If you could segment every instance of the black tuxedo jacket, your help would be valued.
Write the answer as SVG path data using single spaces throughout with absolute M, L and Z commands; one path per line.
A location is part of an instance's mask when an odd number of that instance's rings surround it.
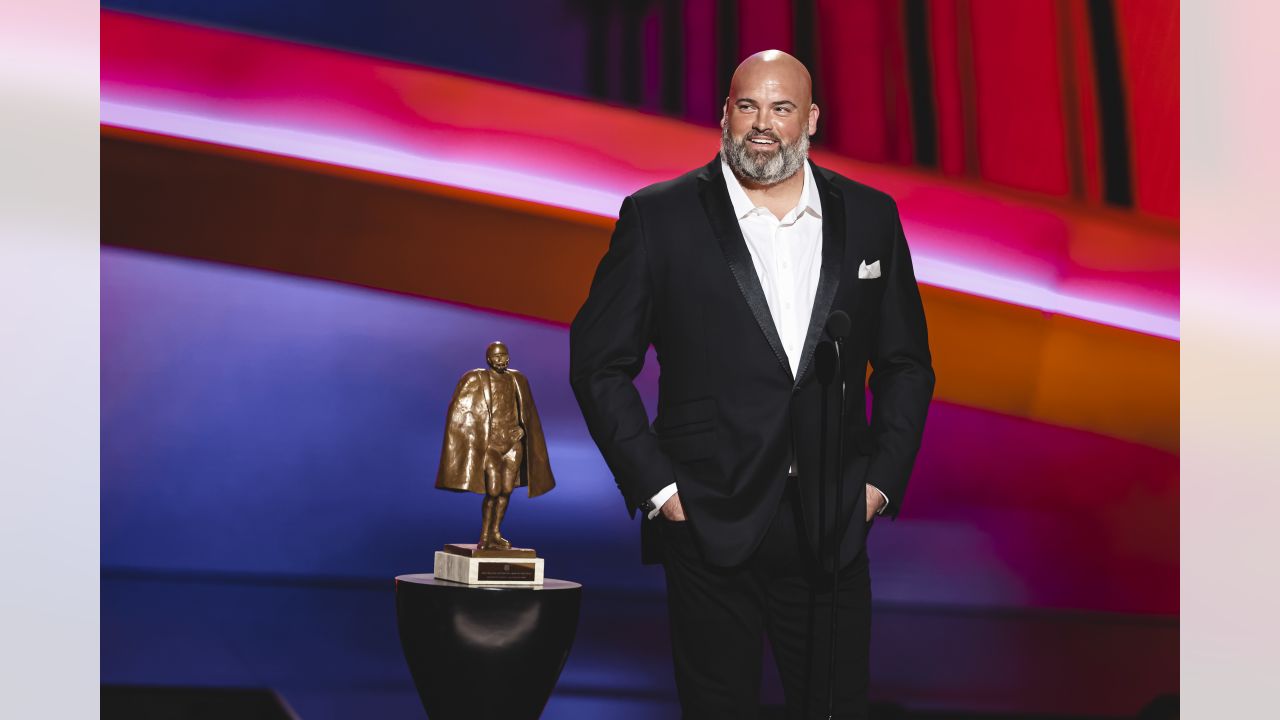
M 820 276 L 798 377 L 793 376 L 734 213 L 718 156 L 704 167 L 625 198 L 607 253 L 600 262 L 587 299 L 571 325 L 570 381 L 590 432 L 612 472 L 633 517 L 640 504 L 674 481 L 693 533 L 709 563 L 730 567 L 746 560 L 761 541 L 778 507 L 793 457 L 800 479 L 802 506 L 810 542 L 817 548 L 819 417 L 824 391 L 815 374 L 814 355 L 830 313 L 840 308 L 853 320 L 844 352 L 848 395 L 841 517 L 850 525 L 840 555 L 847 563 L 864 544 L 865 482 L 876 486 L 889 497 L 888 516 L 900 512 L 935 383 L 922 304 L 896 205 L 889 195 L 815 165 L 811 166 L 821 196 L 823 237 Z M 652 343 L 660 365 L 658 415 L 652 426 L 633 382 Z M 868 361 L 871 365 L 872 415 L 868 424 L 863 390 Z M 860 280 L 858 265 L 879 260 L 881 275 Z M 643 521 L 643 537 L 652 538 L 650 521 Z M 834 458 L 826 475 L 835 482 Z M 655 559 L 646 540 L 646 562 Z M 825 506 L 834 511 L 834 493 Z

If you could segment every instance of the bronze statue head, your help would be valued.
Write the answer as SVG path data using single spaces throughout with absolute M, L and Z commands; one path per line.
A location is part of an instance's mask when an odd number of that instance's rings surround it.
M 507 368 L 509 364 L 509 353 L 505 344 L 500 341 L 495 341 L 488 346 L 486 353 L 486 359 L 489 366 L 497 372 L 504 372 Z

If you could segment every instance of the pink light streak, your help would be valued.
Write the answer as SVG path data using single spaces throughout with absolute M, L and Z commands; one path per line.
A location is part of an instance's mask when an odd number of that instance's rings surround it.
M 614 218 L 628 190 L 619 182 L 603 188 L 598 181 L 588 185 L 573 178 L 512 168 L 478 160 L 434 157 L 418 147 L 409 150 L 386 141 L 371 141 L 312 129 L 238 118 L 230 115 L 113 100 L 104 92 L 101 108 L 101 124 L 335 165 L 477 191 Z M 913 226 L 910 235 L 917 278 L 921 283 L 1174 340 L 1179 339 L 1179 317 L 1060 291 L 1036 279 L 976 267 L 930 252 L 930 248 L 947 247 L 947 237 L 935 237 L 928 226 Z

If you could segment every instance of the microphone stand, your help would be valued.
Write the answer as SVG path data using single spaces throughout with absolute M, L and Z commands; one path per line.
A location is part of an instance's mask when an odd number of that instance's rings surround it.
M 826 330 L 833 340 L 835 378 L 838 383 L 839 399 L 839 413 L 837 418 L 835 488 L 835 503 L 833 515 L 830 620 L 827 696 L 827 719 L 831 720 L 834 716 L 834 682 L 837 651 L 838 621 L 838 580 L 841 564 L 841 548 L 847 523 L 842 521 L 843 503 L 843 485 L 846 397 L 846 385 L 843 367 L 843 343 L 851 328 L 851 319 L 842 311 L 835 311 L 828 319 Z M 825 438 L 826 406 L 826 389 L 824 386 L 822 403 L 823 413 L 823 433 Z
M 819 575 L 822 562 L 826 558 L 828 537 L 826 524 L 827 512 L 828 435 L 828 420 L 829 414 L 828 389 L 838 373 L 838 351 L 830 341 L 821 341 L 815 349 L 815 366 L 819 382 L 822 388 L 820 394 L 819 441 L 817 471 L 818 495 L 818 550 L 817 554 Z M 809 717 L 809 709 L 813 663 L 814 627 L 814 618 L 816 614 L 816 587 L 811 586 L 809 593 L 809 639 L 810 649 L 806 656 L 805 692 L 802 707 L 803 717 Z M 829 717 L 831 713 L 832 677 L 829 671 L 827 692 Z
M 836 350 L 839 396 L 840 394 L 839 413 L 837 420 L 836 452 L 835 509 L 833 523 L 830 626 L 830 652 L 828 662 L 828 720 L 833 717 L 834 692 L 834 681 L 838 627 L 838 579 L 841 563 L 841 552 L 844 533 L 847 523 L 842 521 L 843 501 L 844 436 L 845 392 L 845 381 L 843 375 L 842 354 L 840 350 L 841 343 L 838 338 L 835 345 Z

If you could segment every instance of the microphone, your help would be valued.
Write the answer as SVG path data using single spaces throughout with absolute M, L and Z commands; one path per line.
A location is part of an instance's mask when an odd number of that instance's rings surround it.
M 844 341 L 851 331 L 851 320 L 846 312 L 838 310 L 829 315 L 825 328 L 827 334 L 834 342 L 826 341 L 820 342 L 816 349 L 815 358 L 816 369 L 820 383 L 824 386 L 828 386 L 838 376 L 842 374 L 842 359 L 841 355 Z
M 847 313 L 841 310 L 837 310 L 832 312 L 827 321 L 825 328 L 829 336 L 838 343 L 842 343 L 848 336 L 852 328 L 851 320 Z

